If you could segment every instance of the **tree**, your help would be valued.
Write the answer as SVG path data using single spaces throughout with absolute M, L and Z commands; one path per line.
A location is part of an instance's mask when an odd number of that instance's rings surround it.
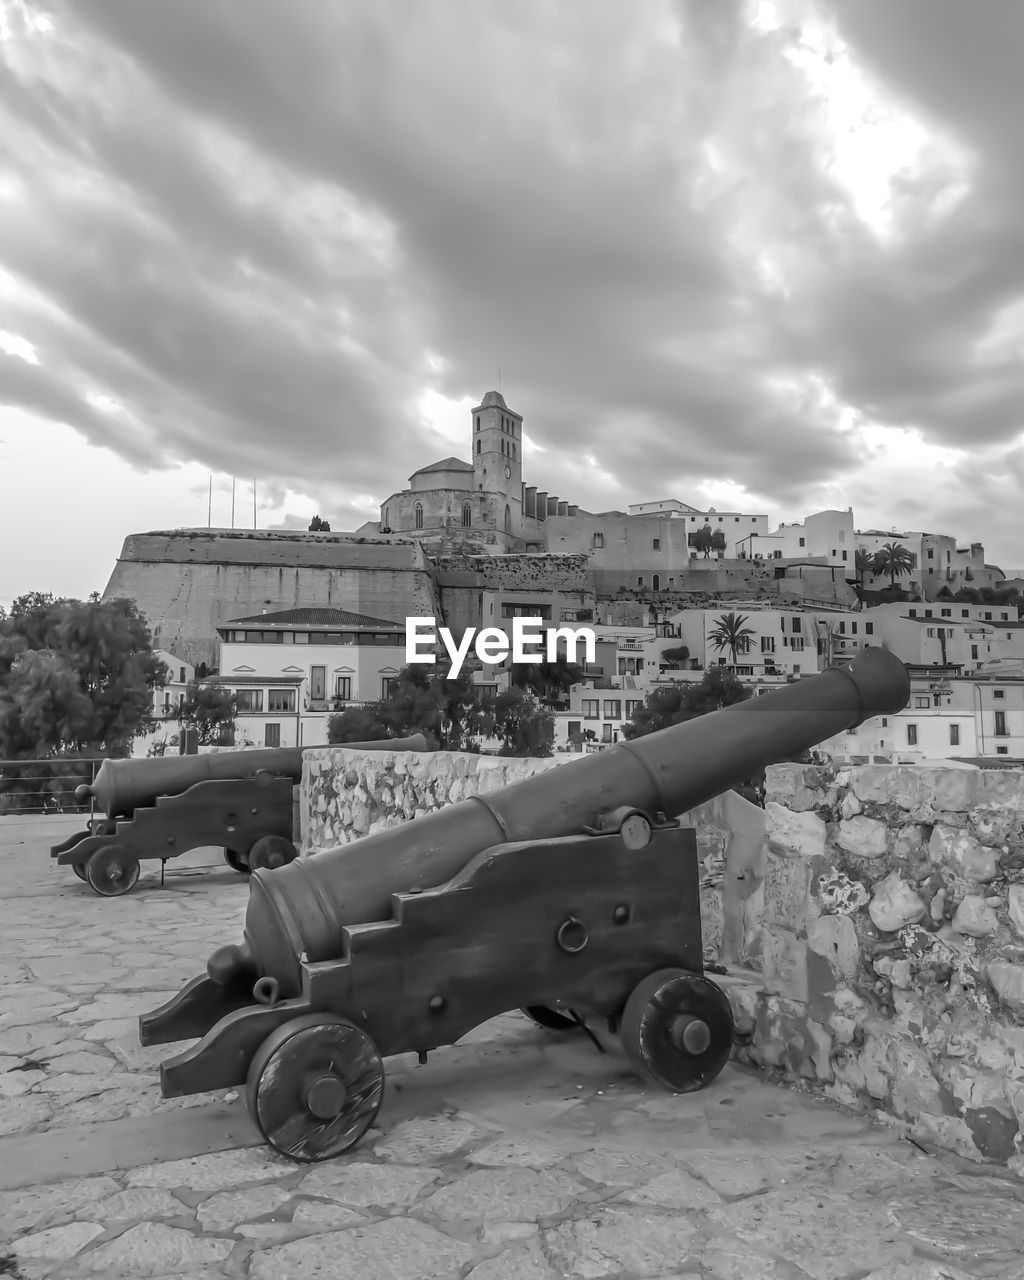
M 582 668 L 575 664 L 570 664 L 565 655 L 559 654 L 554 661 L 542 660 L 534 663 L 510 664 L 510 685 L 532 692 L 545 705 L 563 703 L 572 686 L 582 683 L 584 676 Z
M 660 660 L 667 665 L 679 665 L 690 659 L 690 651 L 687 645 L 678 645 L 666 649 L 661 652 Z
M 313 518 L 308 528 L 308 531 L 319 532 L 330 532 L 331 528 L 329 523 L 325 521 L 317 514 Z
M 692 683 L 676 682 L 656 688 L 623 724 L 623 735 L 628 741 L 745 700 L 750 697 L 752 691 L 723 666 L 709 668 L 701 681 Z
M 152 651 L 149 631 L 134 602 L 126 599 L 82 601 L 58 598 L 42 593 L 31 593 L 15 600 L 9 616 L 0 623 L 0 758 L 23 759 L 72 754 L 127 756 L 134 739 L 152 727 L 153 692 L 166 683 L 167 670 Z
M 538 699 L 524 688 L 513 685 L 498 694 L 494 702 L 494 734 L 504 741 L 498 755 L 520 757 L 547 757 L 552 755 L 554 737 L 554 716 L 545 710 Z
M 333 744 L 360 740 L 359 733 L 365 732 L 366 741 L 408 736 L 418 732 L 426 734 L 441 750 L 458 751 L 475 750 L 477 738 L 490 732 L 494 722 L 491 708 L 478 695 L 470 674 L 464 673 L 455 679 L 449 679 L 447 669 L 435 668 L 430 674 L 422 664 L 404 667 L 392 683 L 387 698 L 363 708 L 350 708 L 329 720 L 328 741 Z
M 237 697 L 228 689 L 219 685 L 194 681 L 187 686 L 183 700 L 178 708 L 177 719 L 184 729 L 195 731 L 199 745 L 230 745 L 234 735 L 235 720 L 238 712 Z
M 855 578 L 857 585 L 863 586 L 865 577 L 874 571 L 873 566 L 874 556 L 861 546 L 855 552 L 854 566 L 855 570 Z
M 713 534 L 710 524 L 705 524 L 701 529 L 695 531 L 689 535 L 689 541 L 691 546 L 696 550 L 702 552 L 705 558 L 709 558 L 713 540 Z
M 889 574 L 891 588 L 895 588 L 897 579 L 910 574 L 913 569 L 913 555 L 905 546 L 894 542 L 887 543 L 873 556 L 872 563 L 873 570 L 877 574 Z
M 711 535 L 710 549 L 723 554 L 727 548 L 726 536 L 723 530 L 718 529 Z
M 749 641 L 756 633 L 745 625 L 747 617 L 730 612 L 723 615 L 718 621 L 716 626 L 708 636 L 710 643 L 720 652 L 724 649 L 729 649 L 733 663 L 736 663 L 738 650 L 746 651 L 749 647 Z

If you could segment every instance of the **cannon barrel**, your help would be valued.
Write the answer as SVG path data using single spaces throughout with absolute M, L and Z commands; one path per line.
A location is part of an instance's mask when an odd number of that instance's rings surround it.
M 85 784 L 76 789 L 76 799 L 83 804 L 92 796 L 109 818 L 130 816 L 136 808 L 153 805 L 158 797 L 182 794 L 195 784 L 209 779 L 236 780 L 252 777 L 259 773 L 293 777 L 296 782 L 300 781 L 303 755 L 317 746 L 206 753 L 199 755 L 145 759 L 108 759 L 103 762 L 92 784 Z M 410 737 L 339 744 L 353 750 L 426 751 L 429 743 L 421 733 Z
M 910 682 L 904 665 L 886 649 L 868 648 L 848 667 L 832 668 L 816 676 L 561 766 L 484 796 L 476 796 L 403 825 L 251 877 L 243 944 L 223 947 L 212 955 L 206 968 L 213 983 L 226 987 L 261 977 L 274 978 L 284 999 L 298 995 L 301 983 L 300 957 L 312 962 L 338 959 L 344 948 L 344 926 L 389 919 L 391 894 L 437 887 L 454 877 L 474 855 L 494 845 L 577 834 L 620 805 L 630 805 L 653 814 L 679 815 L 708 800 L 762 767 L 791 758 L 834 734 L 875 716 L 900 711 L 909 700 Z

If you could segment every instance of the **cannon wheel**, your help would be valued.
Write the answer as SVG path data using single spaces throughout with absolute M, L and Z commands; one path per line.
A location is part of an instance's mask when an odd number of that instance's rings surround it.
M 108 846 L 98 850 L 92 855 L 87 863 L 85 877 L 91 888 L 101 896 L 120 896 L 130 891 L 138 882 L 140 871 L 139 861 L 131 855 L 120 850 L 113 846 Z
M 250 1114 L 270 1148 L 298 1162 L 317 1162 L 334 1158 L 357 1144 L 376 1118 L 383 1098 L 385 1074 L 381 1056 L 370 1037 L 350 1021 L 332 1014 L 308 1014 L 292 1020 L 267 1037 L 256 1053 L 248 1071 L 246 1094 Z
M 721 988 L 703 976 L 679 969 L 664 969 L 651 974 L 640 982 L 627 1000 L 620 1022 L 620 1033 L 627 1055 L 640 1067 L 643 1074 L 672 1092 L 691 1092 L 705 1087 L 718 1075 L 729 1059 L 733 1041 L 733 1018 L 728 1000 Z
M 295 860 L 297 852 L 293 843 L 285 837 L 277 835 L 266 835 L 257 839 L 250 849 L 248 855 L 249 870 L 266 869 L 275 869 Z
M 577 1030 L 579 1026 L 578 1022 L 572 1018 L 546 1006 L 531 1006 L 520 1009 L 523 1014 L 541 1028 L 548 1030 L 559 1031 Z
M 235 850 L 225 848 L 224 853 L 225 860 L 232 869 L 241 874 L 248 874 L 250 870 L 249 864 L 246 858 Z
M 78 862 L 80 863 L 71 863 L 72 869 L 77 878 L 83 881 L 87 879 L 86 864 Z

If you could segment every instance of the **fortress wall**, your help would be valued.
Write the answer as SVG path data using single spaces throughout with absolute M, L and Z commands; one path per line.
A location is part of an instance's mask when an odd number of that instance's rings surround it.
M 763 875 L 763 975 L 726 981 L 737 1010 L 743 1060 L 816 1087 L 835 1100 L 902 1122 L 918 1143 L 950 1149 L 972 1159 L 993 1158 L 1024 1174 L 1024 775 L 1018 770 L 984 770 L 937 766 L 868 766 L 845 769 L 780 764 L 767 770 L 766 841 Z
M 403 622 L 408 615 L 435 615 L 440 607 L 426 558 L 415 544 L 386 545 L 313 535 L 303 538 L 204 536 L 188 533 L 135 535 L 127 539 L 103 597 L 125 596 L 136 601 L 159 645 L 192 663 L 216 664 L 217 627 L 239 617 L 295 607 L 333 607 Z

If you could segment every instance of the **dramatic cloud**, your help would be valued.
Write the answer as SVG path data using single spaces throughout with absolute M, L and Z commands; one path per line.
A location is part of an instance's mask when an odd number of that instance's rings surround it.
M 595 510 L 666 495 L 797 519 L 824 506 L 853 506 L 859 525 L 929 528 L 986 543 L 990 559 L 1015 568 L 1024 380 L 1024 159 L 1016 136 L 1024 95 L 1015 54 L 1024 39 L 1024 7 L 1011 0 L 967 7 L 959 0 L 856 0 L 855 5 L 759 0 L 594 0 L 583 9 L 546 0 L 323 0 L 296 8 L 271 0 L 78 0 L 46 8 L 0 0 L 0 126 L 9 164 L 0 174 L 1 403 L 37 427 L 42 452 L 50 423 L 66 425 L 139 472 L 189 467 L 193 523 L 204 471 L 258 477 L 265 523 L 302 525 L 317 507 L 336 529 L 358 524 L 418 466 L 451 452 L 468 454 L 468 407 L 497 382 L 526 420 L 528 480 Z

